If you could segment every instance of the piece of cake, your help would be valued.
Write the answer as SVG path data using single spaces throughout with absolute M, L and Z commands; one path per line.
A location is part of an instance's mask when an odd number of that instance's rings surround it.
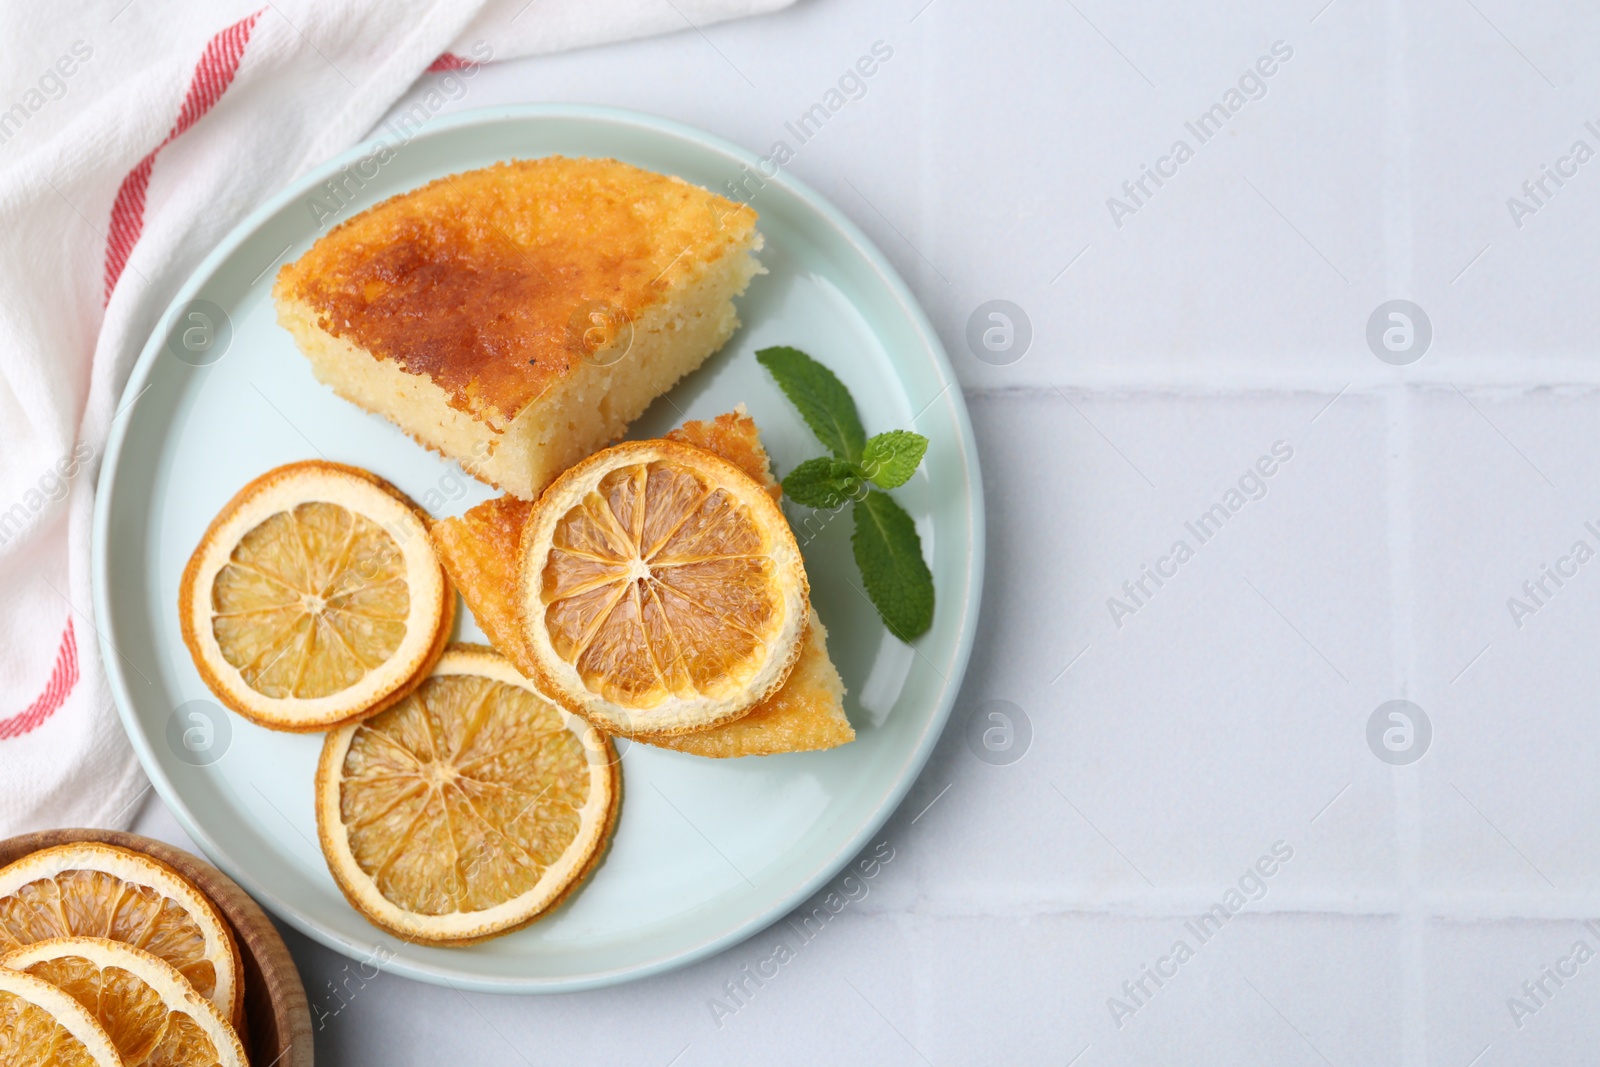
M 333 229 L 279 273 L 273 292 L 279 322 L 292 334 L 319 379 L 347 400 L 389 419 L 419 442 L 460 462 L 469 473 L 522 499 L 531 499 L 560 472 L 618 438 L 652 401 L 724 344 L 739 324 L 732 301 L 762 269 L 754 254 L 762 245 L 753 210 L 680 180 L 613 160 L 550 158 L 504 163 L 446 178 L 374 206 Z
M 724 758 L 826 749 L 852 741 L 855 735 L 842 707 L 844 687 L 826 649 L 826 631 L 813 609 L 799 659 L 780 691 L 736 721 L 694 733 L 638 741 L 706 757 Z M 506 495 L 481 503 L 458 518 L 440 520 L 431 528 L 441 562 L 491 643 L 526 674 L 532 671 L 515 602 L 519 536 L 533 505 Z M 780 494 L 753 420 L 737 411 L 708 422 L 691 422 L 667 436 L 706 448 L 741 467 L 776 496 Z

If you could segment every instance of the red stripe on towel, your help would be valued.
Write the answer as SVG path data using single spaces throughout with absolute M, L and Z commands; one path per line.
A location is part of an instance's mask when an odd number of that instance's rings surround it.
M 176 121 L 166 138 L 131 170 L 120 186 L 112 209 L 105 267 L 105 298 L 107 302 L 142 231 L 147 190 L 156 155 L 197 121 L 220 99 L 234 77 L 254 26 L 262 12 L 258 11 L 216 34 L 207 45 L 194 71 L 188 91 Z
M 61 707 L 79 679 L 79 666 L 73 625 L 69 617 L 61 641 L 52 674 L 44 690 L 37 699 L 24 710 L 6 719 L 0 719 L 0 741 L 21 736 L 38 727 Z

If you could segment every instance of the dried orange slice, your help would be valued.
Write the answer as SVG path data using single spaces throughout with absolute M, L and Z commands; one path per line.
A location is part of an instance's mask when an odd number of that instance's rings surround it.
M 107 1033 L 77 1001 L 56 986 L 27 974 L 0 967 L 0 1063 L 8 1067 L 122 1067 L 123 1062 Z
M 105 844 L 85 842 L 39 850 L 0 870 L 0 953 L 50 939 L 80 936 L 101 937 L 132 944 L 168 962 L 233 1025 L 242 1021 L 242 963 L 232 934 L 217 908 L 176 870 L 145 854 Z
M 770 494 L 745 471 L 705 449 L 672 440 L 619 443 L 572 467 L 544 492 L 527 520 L 520 545 L 519 608 L 539 687 L 567 709 L 614 733 L 667 735 L 699 730 L 739 718 L 782 686 L 801 651 L 809 609 L 809 589 L 800 553 L 787 521 Z
M 262 726 L 287 731 L 314 731 L 369 715 L 399 699 L 425 675 L 442 650 L 454 621 L 455 599 L 432 548 L 425 514 L 395 487 L 366 471 L 321 460 L 279 466 L 243 488 L 213 521 L 184 571 L 179 598 L 183 636 L 203 680 L 226 705 Z
M 446 652 L 425 682 L 399 703 L 373 718 L 332 731 L 325 740 L 316 778 L 318 831 L 330 870 L 351 904 L 377 925 L 412 940 L 463 944 L 520 928 L 560 902 L 597 864 L 616 822 L 621 781 L 611 742 L 586 723 L 547 701 L 508 661 L 483 646 L 455 645 Z
M 39 942 L 0 956 L 0 966 L 29 974 L 61 989 L 91 1014 L 108 1035 L 126 1067 L 248 1067 L 247 1055 L 234 1029 L 176 969 L 154 955 L 121 942 L 100 938 L 61 938 Z

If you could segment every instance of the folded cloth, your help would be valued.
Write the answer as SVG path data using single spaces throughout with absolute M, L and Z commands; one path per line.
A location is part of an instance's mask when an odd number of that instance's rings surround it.
M 682 29 L 784 7 L 787 0 L 272 0 L 112 0 L 97 5 L 0 5 L 0 214 L 6 238 L 0 249 L 0 630 L 0 837 L 47 826 L 126 826 L 147 786 L 120 727 L 104 673 L 90 587 L 90 537 L 95 475 L 133 361 L 183 279 L 236 222 L 277 188 L 358 140 L 425 71 L 475 70 L 478 64 Z M 126 660 L 125 673 L 136 687 L 152 666 Z

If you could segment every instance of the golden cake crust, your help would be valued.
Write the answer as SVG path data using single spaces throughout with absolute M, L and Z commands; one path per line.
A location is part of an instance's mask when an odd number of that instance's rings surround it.
M 320 328 L 414 374 L 425 375 L 445 392 L 451 406 L 501 426 L 551 386 L 564 381 L 587 354 L 584 335 L 597 321 L 618 329 L 662 299 L 674 281 L 748 245 L 757 218 L 754 210 L 677 179 L 612 160 L 549 158 L 504 163 L 440 179 L 377 205 L 333 229 L 299 259 L 281 269 L 273 294 L 280 301 L 301 301 L 315 310 Z
M 535 664 L 523 638 L 515 598 L 518 556 L 521 534 L 533 504 L 508 495 L 481 502 L 458 518 L 437 520 L 430 531 L 443 566 L 491 644 L 526 676 L 532 677 Z
M 712 452 L 741 468 L 763 487 L 775 502 L 781 503 L 782 488 L 772 475 L 769 458 L 760 440 L 757 426 L 741 404 L 732 412 L 724 413 L 709 421 L 691 421 L 665 435 L 667 439 L 692 444 Z

